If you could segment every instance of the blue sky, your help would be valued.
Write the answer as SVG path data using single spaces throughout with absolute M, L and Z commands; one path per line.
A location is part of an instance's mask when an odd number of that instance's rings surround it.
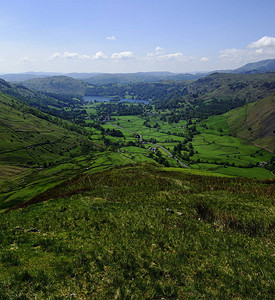
M 35 71 L 74 72 L 113 72 L 162 71 L 182 72 L 203 71 L 219 69 L 235 68 L 247 63 L 269 58 L 275 58 L 275 0 L 160 0 L 115 0 L 111 1 L 105 0 L 96 1 L 92 0 L 0 0 L 0 73 Z

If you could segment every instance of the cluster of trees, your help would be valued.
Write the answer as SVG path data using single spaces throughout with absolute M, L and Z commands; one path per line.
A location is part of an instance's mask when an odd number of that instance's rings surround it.
M 108 135 L 116 137 L 121 137 L 125 138 L 123 134 L 120 130 L 114 129 L 106 129 L 105 132 L 106 135 Z
M 134 98 L 135 97 L 139 99 L 158 101 L 164 101 L 168 99 L 178 98 L 187 93 L 187 87 L 188 83 L 185 81 L 162 81 L 164 82 L 149 83 L 143 82 L 123 85 L 118 83 L 102 85 L 96 85 L 87 87 L 86 91 L 86 95 L 111 96 L 118 96 L 122 98 L 129 96 Z
M 140 104 L 138 105 L 129 104 L 121 103 L 102 103 L 96 107 L 97 113 L 98 116 L 102 116 L 103 117 L 115 115 L 119 116 L 132 115 L 142 115 L 144 112 L 144 106 Z
M 151 151 L 149 154 L 149 157 L 153 159 L 160 164 L 164 165 L 165 167 L 169 167 L 170 165 L 168 161 L 165 157 L 163 157 L 161 152 L 158 149 L 154 155 Z

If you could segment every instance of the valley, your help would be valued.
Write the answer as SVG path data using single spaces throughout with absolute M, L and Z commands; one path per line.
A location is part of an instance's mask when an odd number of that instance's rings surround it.
M 222 1 L 214 0 L 130 1 L 89 0 L 69 1 L 1 0 L 0 13 L 0 300 L 263 300 L 274 300 L 275 245 L 275 1 Z
M 241 79 L 251 84 L 234 84 L 237 95 L 228 91 L 229 75 L 215 75 L 192 82 L 137 83 L 121 86 L 97 86 L 98 96 L 83 96 L 73 90 L 87 86 L 82 82 L 73 82 L 63 77 L 35 81 L 44 86 L 44 90 L 33 90 L 3 82 L 0 97 L 0 229 L 0 292 L 2 298 L 43 298 L 110 299 L 117 295 L 118 299 L 133 298 L 168 298 L 173 299 L 196 298 L 254 298 L 272 298 L 272 254 L 274 235 L 275 159 L 274 96 L 273 85 L 268 81 L 263 89 L 262 77 L 273 82 L 273 75 L 254 77 L 246 76 Z M 46 88 L 50 83 L 61 87 L 61 91 Z M 72 88 L 69 94 L 63 94 L 67 84 Z M 108 101 L 111 96 L 124 101 Z

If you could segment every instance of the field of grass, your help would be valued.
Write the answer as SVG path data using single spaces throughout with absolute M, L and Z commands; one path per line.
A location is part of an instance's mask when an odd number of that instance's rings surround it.
M 273 176 L 270 172 L 261 168 L 252 168 L 247 168 L 250 164 L 257 165 L 261 162 L 269 162 L 274 155 L 262 149 L 257 148 L 250 143 L 239 138 L 228 135 L 229 129 L 225 116 L 215 116 L 201 122 L 207 126 L 207 128 L 199 126 L 198 127 L 200 134 L 194 136 L 193 143 L 195 153 L 192 159 L 195 160 L 201 159 L 199 161 L 207 164 L 198 164 L 193 167 L 199 167 L 210 169 L 212 168 L 208 164 L 213 164 L 213 169 L 224 174 L 237 176 L 254 177 L 261 179 L 266 178 L 272 178 Z M 216 167 L 215 163 L 226 163 L 237 166 L 228 168 L 229 167 L 224 168 L 220 166 Z M 241 167 L 243 168 L 238 168 L 235 167 Z
M 46 118 L 50 117 L 35 110 L 23 105 L 17 99 L 7 95 L 1 94 L 0 97 L 0 164 L 27 167 L 25 166 L 40 165 L 58 160 L 68 154 L 70 150 L 78 146 L 83 138 L 75 132 L 71 132 L 60 126 L 46 119 Z
M 27 201 L 38 193 L 43 192 L 61 182 L 83 172 L 97 172 L 116 166 L 154 161 L 157 157 L 149 157 L 150 152 L 147 148 L 153 145 L 145 144 L 142 148 L 127 144 L 132 141 L 137 144 L 138 138 L 131 132 L 107 124 L 101 125 L 105 130 L 112 129 L 120 130 L 125 137 L 105 136 L 112 144 L 120 144 L 120 147 L 111 147 L 106 151 L 103 141 L 103 135 L 101 131 L 95 128 L 85 127 L 90 132 L 89 139 L 98 145 L 86 153 L 82 153 L 81 143 L 87 143 L 87 137 L 82 136 L 73 131 L 69 131 L 58 125 L 27 111 L 16 99 L 5 95 L 1 95 L 0 128 L 1 132 L 0 155 L 0 186 L 1 190 L 0 203 L 0 210 Z M 269 171 L 259 167 L 247 168 L 249 164 L 257 164 L 263 161 L 269 161 L 272 155 L 264 150 L 260 150 L 244 142 L 240 139 L 228 135 L 229 130 L 224 116 L 215 116 L 203 121 L 204 126 L 197 124 L 197 129 L 201 132 L 193 137 L 194 155 L 190 157 L 191 161 L 185 162 L 193 168 L 213 171 L 217 173 L 235 176 L 255 177 L 261 179 L 274 177 Z M 164 122 L 160 120 L 162 114 L 153 109 L 151 118 L 140 116 L 115 116 L 113 123 L 124 128 L 142 135 L 145 140 L 152 139 L 172 152 L 174 148 L 180 141 L 185 141 L 185 137 L 174 135 L 184 132 L 188 133 L 187 122 L 172 123 Z M 171 167 L 179 167 L 177 161 L 170 157 L 162 148 L 158 149 Z M 101 104 L 89 105 L 90 113 L 96 113 L 96 107 Z M 231 166 L 222 166 L 225 162 Z M 151 127 L 144 126 L 144 121 Z M 93 121 L 87 120 L 87 125 Z M 186 150 L 181 152 L 187 154 Z
M 270 151 L 275 151 L 275 124 L 274 120 L 275 110 L 275 99 L 274 95 L 253 103 L 250 103 L 242 107 L 233 110 L 225 114 L 226 120 L 229 126 L 231 131 L 239 137 L 245 139 L 249 141 L 254 141 L 258 145 Z
M 191 157 L 192 167 L 196 168 L 201 167 L 204 169 L 215 169 L 216 172 L 238 176 L 255 177 L 260 179 L 267 178 L 272 178 L 273 176 L 270 172 L 261 168 L 254 168 L 252 174 L 250 166 L 252 164 L 255 166 L 264 161 L 269 162 L 273 154 L 258 148 L 239 138 L 229 135 L 229 128 L 225 116 L 215 116 L 201 122 L 208 127 L 202 127 L 200 122 L 196 125 L 200 133 L 195 135 L 192 142 L 195 154 Z M 139 116 L 115 116 L 116 120 L 112 123 L 137 133 L 141 134 L 144 140 L 154 139 L 159 144 L 172 151 L 177 143 L 185 140 L 185 137 L 177 136 L 170 133 L 174 132 L 178 133 L 187 132 L 186 126 L 186 122 L 181 121 L 177 123 L 170 124 L 160 121 L 160 116 L 154 115 L 150 120 L 151 129 L 144 125 L 146 118 Z M 121 129 L 127 142 L 129 138 L 133 141 L 136 140 L 131 133 Z M 234 166 L 228 169 L 221 166 L 221 164 L 229 164 Z M 104 125 L 104 128 L 112 129 L 112 125 Z M 121 141 L 121 138 L 111 138 L 115 141 Z M 159 128 L 154 128 L 154 124 L 159 124 Z M 208 164 L 212 164 L 212 167 L 204 167 Z M 164 156 L 168 156 L 166 152 L 162 151 Z M 175 161 L 169 160 L 173 166 Z M 220 164 L 216 168 L 216 163 Z M 203 162 L 207 164 L 199 164 Z M 241 167 L 240 171 L 237 167 Z M 199 159 L 200 162 L 196 164 Z M 168 142 L 172 140 L 174 142 Z
M 0 294 L 3 299 L 53 299 L 64 298 L 87 299 L 191 299 L 197 298 L 216 299 L 273 299 L 272 281 L 274 269 L 272 262 L 274 230 L 274 182 L 219 176 L 210 176 L 208 172 L 170 168 L 160 168 L 153 165 L 141 165 L 136 167 L 126 166 L 92 174 L 80 175 L 45 192 L 34 198 L 32 202 L 46 201 L 0 215 Z

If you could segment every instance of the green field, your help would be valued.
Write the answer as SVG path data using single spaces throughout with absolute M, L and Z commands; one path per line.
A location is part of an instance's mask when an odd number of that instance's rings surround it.
M 192 84 L 167 82 L 143 84 L 148 88 L 142 92 L 151 93 L 150 104 L 111 103 L 86 103 L 69 95 L 56 95 L 57 99 L 41 94 L 37 101 L 34 92 L 8 84 L 1 80 L 0 85 L 12 94 L 25 95 L 21 100 L 0 93 L 0 299 L 199 299 L 274 299 L 274 240 L 275 158 L 270 147 L 274 141 L 273 107 L 275 98 L 271 97 L 243 106 L 223 115 L 213 115 L 230 109 L 241 103 L 227 95 L 240 88 L 239 98 L 243 99 L 248 91 L 250 101 L 257 86 L 249 77 L 240 85 L 241 74 L 231 83 L 231 75 L 213 75 Z M 127 86 L 119 85 L 89 86 L 89 90 L 119 90 Z M 28 105 L 38 102 L 51 115 Z M 259 85 L 260 95 L 267 93 L 264 85 Z M 83 84 L 72 86 L 73 91 L 80 87 L 84 94 Z M 208 87 L 209 80 L 218 88 Z M 273 75 L 262 75 L 264 81 L 268 78 Z M 80 82 L 69 79 L 67 84 Z M 271 87 L 273 81 L 264 83 Z M 188 95 L 186 90 L 194 88 Z M 68 79 L 61 77 L 61 83 Z M 38 83 L 41 88 L 43 78 Z M 62 91 L 67 92 L 65 84 Z
M 183 157 L 180 159 L 193 168 L 213 169 L 217 172 L 234 176 L 256 177 L 260 179 L 273 177 L 272 173 L 264 169 L 258 167 L 259 163 L 264 162 L 269 162 L 274 155 L 266 151 L 257 148 L 250 143 L 237 137 L 232 136 L 225 116 L 214 116 L 200 122 L 194 121 L 188 126 L 186 121 L 181 121 L 177 123 L 171 123 L 161 121 L 161 113 L 154 112 L 150 117 L 146 116 L 113 116 L 114 120 L 111 123 L 122 128 L 115 127 L 109 124 L 102 125 L 106 129 L 117 128 L 123 133 L 124 138 L 108 137 L 112 142 L 122 143 L 126 143 L 130 141 L 139 142 L 133 133 L 126 131 L 128 130 L 140 134 L 144 141 L 153 141 L 163 146 L 170 151 L 173 152 L 174 147 L 179 143 L 184 143 L 189 134 L 190 127 L 195 125 L 198 131 L 192 139 L 192 145 L 195 153 L 187 160 Z M 180 155 L 188 155 L 188 150 L 183 150 Z M 165 157 L 169 156 L 165 151 L 160 150 Z M 169 159 L 169 162 L 174 166 L 176 161 Z M 213 166 L 207 167 L 208 163 Z M 147 148 L 151 145 L 144 145 Z
M 272 279 L 274 270 L 272 262 L 273 247 L 271 241 L 274 236 L 274 186 L 267 182 L 222 176 L 215 177 L 208 172 L 173 168 L 160 168 L 150 164 L 133 167 L 115 168 L 97 173 L 80 175 L 45 192 L 33 199 L 34 202 L 47 201 L 1 215 L 0 223 L 0 294 L 3 299 L 64 298 L 89 299 L 181 299 L 190 298 L 227 299 L 231 298 L 242 299 L 273 299 Z M 129 149 L 133 154 L 140 152 L 134 148 Z M 102 162 L 106 167 L 107 160 L 102 156 Z

